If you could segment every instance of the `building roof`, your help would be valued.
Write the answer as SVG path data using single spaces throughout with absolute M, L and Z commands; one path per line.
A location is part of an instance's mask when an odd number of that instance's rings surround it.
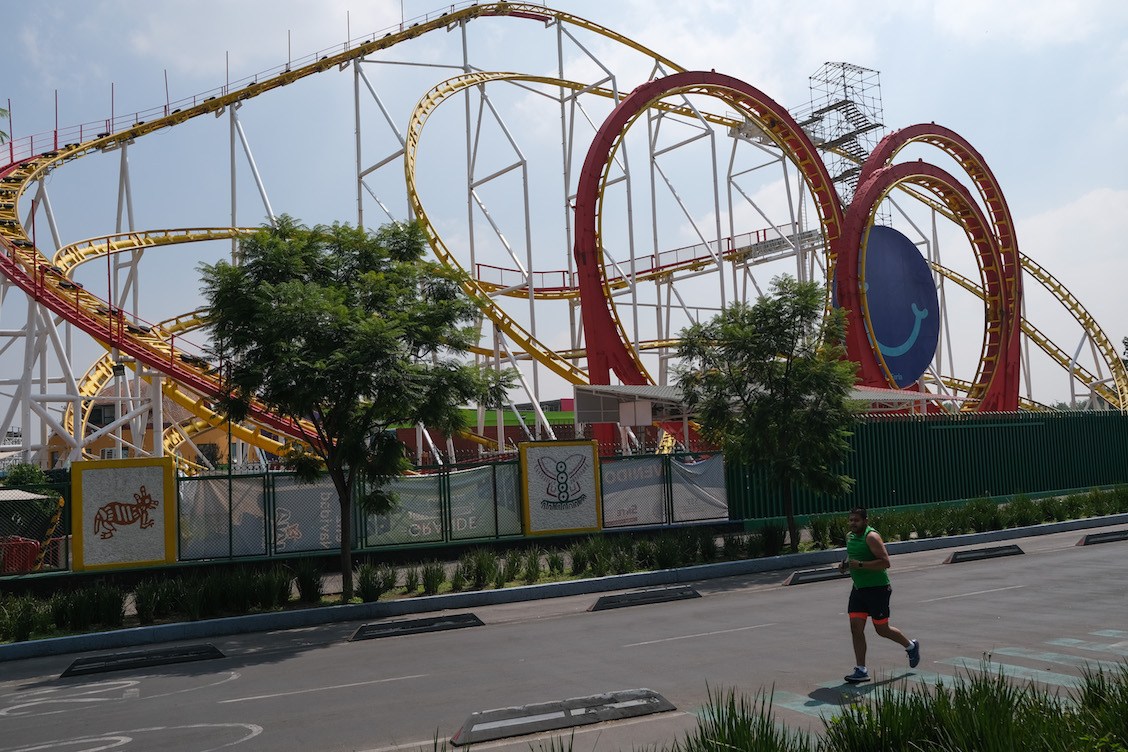
M 0 488 L 0 502 L 32 501 L 39 500 L 48 500 L 52 497 L 49 497 L 17 489 L 7 488 Z
M 651 403 L 655 420 L 681 420 L 685 411 L 680 387 L 671 385 L 574 385 L 576 421 L 582 423 L 618 423 L 620 419 L 620 404 L 646 401 Z M 932 402 L 965 401 L 967 397 L 893 389 L 870 387 L 856 387 L 851 390 L 850 398 L 871 404 L 871 412 L 879 412 Z

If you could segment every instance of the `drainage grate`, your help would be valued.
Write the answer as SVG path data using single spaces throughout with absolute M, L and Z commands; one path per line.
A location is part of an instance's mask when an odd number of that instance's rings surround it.
M 1083 546 L 1111 542 L 1116 542 L 1128 540 L 1128 529 L 1113 531 L 1089 534 L 1085 535 L 1076 545 Z
M 850 576 L 848 572 L 839 570 L 837 566 L 834 567 L 814 570 L 795 571 L 784 581 L 783 585 L 798 585 L 844 578 Z
M 61 677 L 74 676 L 203 660 L 223 658 L 224 654 L 211 644 L 203 644 L 116 653 L 77 659 L 62 673 Z
M 993 558 L 1015 555 L 1021 555 L 1025 552 L 1017 545 L 1002 546 L 960 551 L 952 553 L 943 563 L 958 563 Z
M 675 710 L 675 706 L 663 697 L 649 689 L 633 689 L 559 701 L 491 710 L 473 713 L 451 739 L 452 744 L 459 746 L 496 740 L 516 736 L 545 732 Z
M 358 628 L 349 641 L 354 641 L 448 630 L 479 626 L 483 626 L 483 622 L 473 614 L 456 614 L 410 620 L 393 621 L 384 623 L 366 624 Z
M 702 597 L 694 588 L 686 586 L 659 588 L 601 597 L 587 610 L 592 611 L 689 599 Z

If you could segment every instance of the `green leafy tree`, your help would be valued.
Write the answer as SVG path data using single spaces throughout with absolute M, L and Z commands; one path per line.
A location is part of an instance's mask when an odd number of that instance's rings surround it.
M 0 130 L 0 143 L 6 142 L 9 136 L 4 130 Z M 4 118 L 8 116 L 8 112 L 5 108 L 0 108 L 0 118 Z
M 680 350 L 679 383 L 686 403 L 696 416 L 704 437 L 721 447 L 728 456 L 765 468 L 782 495 L 792 551 L 798 551 L 798 531 L 794 515 L 793 490 L 796 486 L 831 495 L 847 491 L 854 481 L 838 471 L 849 450 L 848 438 L 859 407 L 849 396 L 856 379 L 857 364 L 844 360 L 845 316 L 839 309 L 824 315 L 825 288 L 783 276 L 773 279 L 770 292 L 753 305 L 735 304 L 708 322 L 696 324 L 683 331 Z
M 234 421 L 246 418 L 254 399 L 275 413 L 312 426 L 304 444 L 289 445 L 284 460 L 302 479 L 310 480 L 327 471 L 340 501 L 342 598 L 352 598 L 352 499 L 362 487 L 361 508 L 370 513 L 388 512 L 396 501 L 386 482 L 410 468 L 404 447 L 395 435 L 394 427 L 419 423 L 450 433 L 465 428 L 465 414 L 460 408 L 474 401 L 493 407 L 499 404 L 512 380 L 508 374 L 490 376 L 457 358 L 478 341 L 474 325 L 479 309 L 461 289 L 458 273 L 424 258 L 425 240 L 417 224 L 390 224 L 375 232 L 342 224 L 308 228 L 286 215 L 240 243 L 239 262 L 202 266 L 203 292 L 210 307 L 211 346 L 226 373 L 227 394 L 218 396 L 221 410 Z

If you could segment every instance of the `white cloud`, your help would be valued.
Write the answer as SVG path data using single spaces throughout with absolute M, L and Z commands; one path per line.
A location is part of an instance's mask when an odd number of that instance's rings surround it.
M 934 4 L 934 16 L 937 26 L 946 33 L 968 43 L 998 45 L 1017 44 L 1026 48 L 1057 47 L 1081 42 L 1113 27 L 1128 24 L 1128 7 L 1118 0 L 1090 0 L 1078 3 L 1064 3 L 1057 0 L 993 0 L 987 3 L 980 0 L 944 0 Z

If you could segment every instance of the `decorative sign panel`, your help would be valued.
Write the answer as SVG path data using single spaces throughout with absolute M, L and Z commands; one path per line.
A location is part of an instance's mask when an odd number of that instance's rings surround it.
M 532 442 L 519 444 L 523 497 L 523 515 L 526 534 L 570 533 L 600 530 L 602 518 L 601 492 L 597 446 L 596 441 L 560 441 L 556 442 Z
M 131 567 L 175 562 L 177 553 L 175 467 L 173 458 L 132 459 L 76 462 L 72 464 L 72 502 L 73 566 L 74 570 Z

